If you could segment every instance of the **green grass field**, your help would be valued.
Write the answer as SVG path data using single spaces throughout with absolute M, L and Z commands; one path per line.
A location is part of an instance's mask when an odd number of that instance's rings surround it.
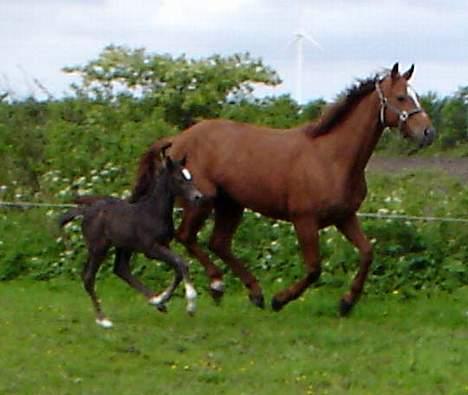
M 107 279 L 99 283 L 99 292 L 107 312 L 116 326 L 108 331 L 95 325 L 90 303 L 79 283 L 61 279 L 47 282 L 17 281 L 0 283 L 0 394 L 305 394 L 468 394 L 468 288 L 461 288 L 454 293 L 420 294 L 415 298 L 407 300 L 397 293 L 386 297 L 365 296 L 350 318 L 340 319 L 336 315 L 337 290 L 324 287 L 310 290 L 303 298 L 293 303 L 280 313 L 259 310 L 249 304 L 245 295 L 239 292 L 228 292 L 221 306 L 214 306 L 207 294 L 201 292 L 196 317 L 188 317 L 184 311 L 184 301 L 179 296 L 171 301 L 168 315 L 158 313 L 117 279 Z

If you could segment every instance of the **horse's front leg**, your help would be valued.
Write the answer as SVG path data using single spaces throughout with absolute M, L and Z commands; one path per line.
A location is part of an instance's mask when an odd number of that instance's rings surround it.
M 305 277 L 293 284 L 289 287 L 277 293 L 272 300 L 272 306 L 273 310 L 278 311 L 282 309 L 287 303 L 300 297 L 305 290 L 320 277 L 321 270 L 319 252 L 319 237 L 318 228 L 313 218 L 303 217 L 294 221 L 294 225 L 303 255 L 306 273 Z
M 360 267 L 356 275 L 353 280 L 350 291 L 343 296 L 340 302 L 340 314 L 343 316 L 349 314 L 350 312 L 362 293 L 364 285 L 368 275 L 369 269 L 373 259 L 373 249 L 372 245 L 367 238 L 362 229 L 356 214 L 355 213 L 337 226 L 338 230 L 359 250 L 360 258 Z
M 155 244 L 146 254 L 149 258 L 163 261 L 172 266 L 175 272 L 175 278 L 173 282 L 163 293 L 155 298 L 158 298 L 157 303 L 163 303 L 170 299 L 175 289 L 182 279 L 184 282 L 185 290 L 185 294 L 187 302 L 187 312 L 190 314 L 194 314 L 196 309 L 196 300 L 197 294 L 190 278 L 187 265 L 179 256 L 163 245 Z

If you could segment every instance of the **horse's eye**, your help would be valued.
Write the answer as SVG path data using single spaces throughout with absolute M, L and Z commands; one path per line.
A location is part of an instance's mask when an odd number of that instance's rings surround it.
M 406 96 L 400 95 L 401 96 L 397 96 L 397 100 L 400 102 L 404 102 L 406 98 Z

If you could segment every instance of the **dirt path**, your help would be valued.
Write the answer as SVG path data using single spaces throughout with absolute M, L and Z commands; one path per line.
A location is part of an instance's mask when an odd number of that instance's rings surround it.
M 435 171 L 440 171 L 450 176 L 457 177 L 466 182 L 468 182 L 468 158 L 447 158 L 425 157 L 391 157 L 373 156 L 368 166 L 370 171 L 385 172 L 399 172 L 413 169 Z

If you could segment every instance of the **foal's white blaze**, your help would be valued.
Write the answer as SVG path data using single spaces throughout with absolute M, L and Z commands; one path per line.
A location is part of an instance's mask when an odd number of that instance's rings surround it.
M 192 284 L 187 282 L 183 285 L 185 285 L 185 291 L 187 302 L 187 308 L 186 308 L 188 313 L 191 314 L 195 313 L 196 307 L 196 301 L 197 293 Z
M 105 318 L 101 319 L 96 319 L 96 323 L 100 326 L 106 329 L 109 329 L 113 327 L 113 323 L 109 319 Z
M 219 280 L 213 280 L 210 285 L 210 288 L 215 291 L 222 292 L 224 291 L 224 285 L 223 281 Z
M 181 171 L 182 174 L 187 181 L 191 181 L 192 180 L 192 176 L 189 170 L 185 168 L 184 167 Z

